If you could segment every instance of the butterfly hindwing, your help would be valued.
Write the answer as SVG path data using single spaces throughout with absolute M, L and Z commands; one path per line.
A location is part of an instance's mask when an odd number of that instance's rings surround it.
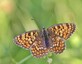
M 50 51 L 56 53 L 62 53 L 64 51 L 65 47 L 64 39 L 61 38 L 61 37 L 54 35 L 49 37 L 51 38 L 50 39 L 52 46 L 50 47 Z
M 38 58 L 42 57 L 48 53 L 48 49 L 45 47 L 44 42 L 43 43 L 40 39 L 39 41 L 35 41 L 31 48 L 30 49 L 33 55 L 34 56 Z

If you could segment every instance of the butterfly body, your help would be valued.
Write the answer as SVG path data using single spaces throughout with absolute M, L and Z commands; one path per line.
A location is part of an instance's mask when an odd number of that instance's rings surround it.
M 46 48 L 49 48 L 49 44 L 48 33 L 45 29 L 45 28 L 42 29 L 43 35 L 43 37 L 45 42 Z
M 41 30 L 33 30 L 22 34 L 17 36 L 16 38 L 15 36 L 15 41 L 17 45 L 22 47 L 26 49 L 28 49 L 32 52 L 33 56 L 38 57 L 36 58 L 43 57 L 45 55 L 47 55 L 49 51 L 52 52 L 57 53 L 55 54 L 62 53 L 65 48 L 65 40 L 67 40 L 75 30 L 75 24 L 73 23 L 60 23 L 62 24 L 58 24 L 50 27 L 46 29 L 44 28 Z

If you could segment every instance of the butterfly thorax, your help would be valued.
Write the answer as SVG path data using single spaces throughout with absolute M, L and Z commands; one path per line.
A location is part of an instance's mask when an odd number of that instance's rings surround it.
M 45 42 L 46 49 L 47 48 L 49 48 L 49 44 L 48 33 L 45 29 L 44 27 L 43 30 L 42 30 Z

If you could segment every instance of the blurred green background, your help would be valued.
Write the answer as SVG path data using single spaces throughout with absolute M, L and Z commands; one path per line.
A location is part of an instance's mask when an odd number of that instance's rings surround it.
M 81 41 L 82 35 L 82 4 L 82 0 L 0 0 L 0 64 L 82 64 L 82 39 Z M 66 23 L 64 22 L 71 23 L 69 22 L 74 22 L 76 25 L 76 30 L 74 34 L 66 41 L 66 48 L 64 52 L 58 55 L 49 53 L 47 57 L 46 56 L 42 58 L 39 59 L 32 56 L 31 55 L 30 51 L 17 46 L 13 41 L 14 37 L 27 31 L 33 30 L 36 29 L 41 29 L 43 27 L 47 28 L 48 27 L 55 24 L 62 23 Z

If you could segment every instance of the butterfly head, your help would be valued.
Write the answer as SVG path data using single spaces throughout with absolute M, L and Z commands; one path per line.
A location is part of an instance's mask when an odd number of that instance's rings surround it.
M 45 27 L 43 27 L 43 30 L 45 30 Z

